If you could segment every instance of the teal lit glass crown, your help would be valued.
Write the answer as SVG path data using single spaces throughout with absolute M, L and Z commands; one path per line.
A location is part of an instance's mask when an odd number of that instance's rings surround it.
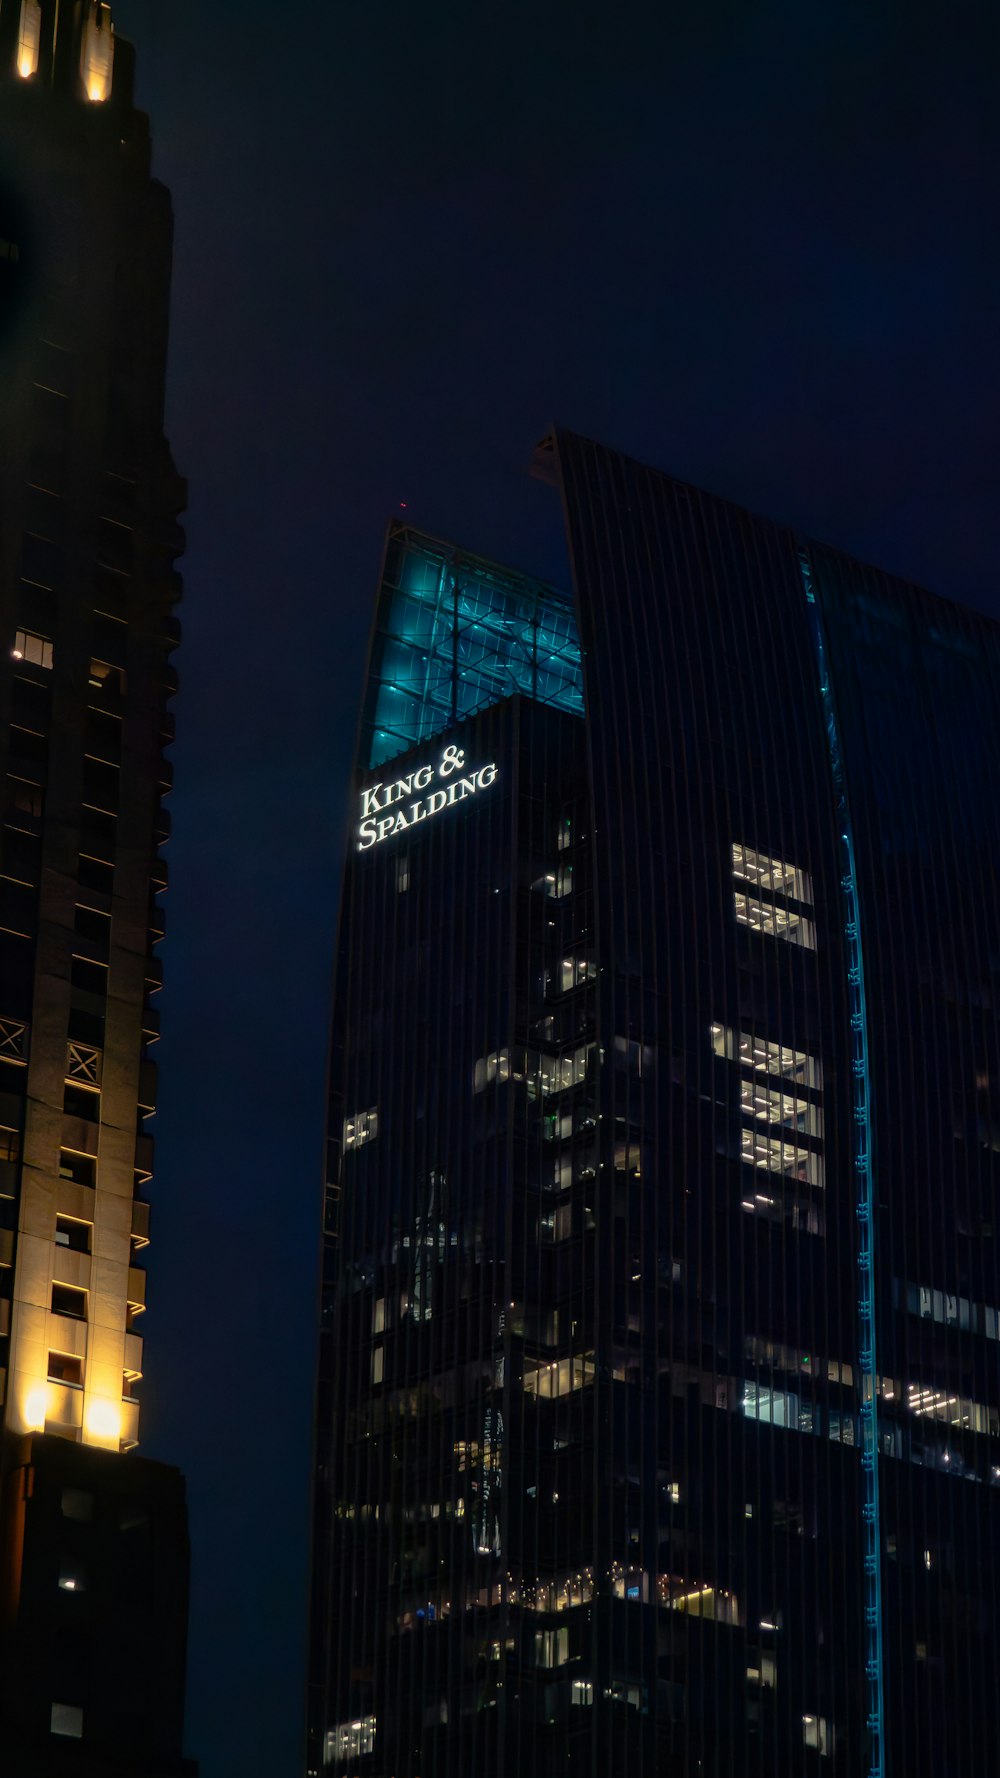
M 396 524 L 390 530 L 366 699 L 362 754 L 371 768 L 446 730 L 464 718 L 517 692 L 581 716 L 584 711 L 581 654 L 572 600 L 564 592 Z

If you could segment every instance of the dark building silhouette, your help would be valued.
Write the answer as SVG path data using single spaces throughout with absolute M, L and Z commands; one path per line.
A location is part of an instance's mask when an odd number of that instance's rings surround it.
M 155 1108 L 158 962 L 169 816 L 160 803 L 171 782 L 173 667 L 183 491 L 162 432 L 172 227 L 168 193 L 151 178 L 148 122 L 132 108 L 132 50 L 113 35 L 109 6 L 90 0 L 3 0 L 0 4 L 0 1026 L 0 1398 L 3 1430 L 0 1511 L 0 1757 L 4 1778 L 71 1773 L 87 1778 L 171 1778 L 190 1769 L 181 1759 L 188 1558 L 183 1478 L 174 1470 L 127 1454 L 138 1444 L 152 1145 L 148 1121 Z
M 1000 1544 L 1000 1190 L 998 629 L 982 618 L 575 436 L 556 433 L 537 456 L 564 502 L 573 598 L 393 523 L 389 529 L 359 729 L 334 1000 L 319 1397 L 309 1770 L 382 1778 L 550 1778 L 550 1774 L 754 1778 L 993 1770 L 1000 1738 L 995 1554 Z

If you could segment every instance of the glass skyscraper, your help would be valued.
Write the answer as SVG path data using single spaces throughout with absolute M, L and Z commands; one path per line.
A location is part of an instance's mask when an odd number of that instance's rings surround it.
M 1000 1739 L 994 1551 L 1000 1542 L 1000 905 L 1000 631 L 984 619 L 576 436 L 556 432 L 537 453 L 564 506 L 573 592 L 561 592 L 393 523 L 389 530 L 359 727 L 333 1011 L 317 1449 L 309 1770 L 382 1778 L 882 1776 L 992 1770 Z

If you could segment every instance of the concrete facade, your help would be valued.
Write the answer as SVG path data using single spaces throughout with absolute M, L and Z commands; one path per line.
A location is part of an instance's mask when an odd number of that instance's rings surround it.
M 152 1154 L 149 1124 L 156 1102 L 155 1044 L 166 867 L 158 854 L 170 828 L 162 800 L 171 783 L 173 667 L 184 495 L 162 428 L 173 221 L 168 192 L 151 177 L 148 121 L 132 107 L 132 49 L 114 36 L 110 7 L 91 0 L 2 0 L 0 7 L 0 1066 L 0 1409 L 3 1417 L 4 1525 L 0 1741 L 18 1751 L 19 1771 L 174 1773 L 180 1766 L 187 1557 L 182 1479 L 173 1471 L 123 1456 L 137 1446 Z M 124 1684 L 116 1666 L 128 1605 L 115 1591 L 117 1502 L 124 1491 L 157 1538 L 147 1583 L 132 1584 L 131 1611 L 164 1564 L 173 1574 L 140 1661 L 175 1676 L 163 1689 Z M 66 1589 L 58 1578 L 67 1548 L 89 1544 L 88 1583 Z M 78 1522 L 58 1507 L 67 1492 L 89 1497 L 89 1518 Z

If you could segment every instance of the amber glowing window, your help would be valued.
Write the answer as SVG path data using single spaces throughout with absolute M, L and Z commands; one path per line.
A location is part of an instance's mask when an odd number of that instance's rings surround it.
M 738 1625 L 740 1620 L 738 1595 L 727 1589 L 721 1589 L 708 1582 L 696 1582 L 666 1573 L 656 1576 L 656 1590 L 659 1604 L 670 1610 L 697 1617 Z
M 126 682 L 126 675 L 123 667 L 93 657 L 90 662 L 89 677 L 89 685 L 96 690 L 108 691 L 121 697 L 125 696 Z
M 11 650 L 12 658 L 51 670 L 53 663 L 53 646 L 50 640 L 36 633 L 19 628 L 15 634 L 15 639 Z

